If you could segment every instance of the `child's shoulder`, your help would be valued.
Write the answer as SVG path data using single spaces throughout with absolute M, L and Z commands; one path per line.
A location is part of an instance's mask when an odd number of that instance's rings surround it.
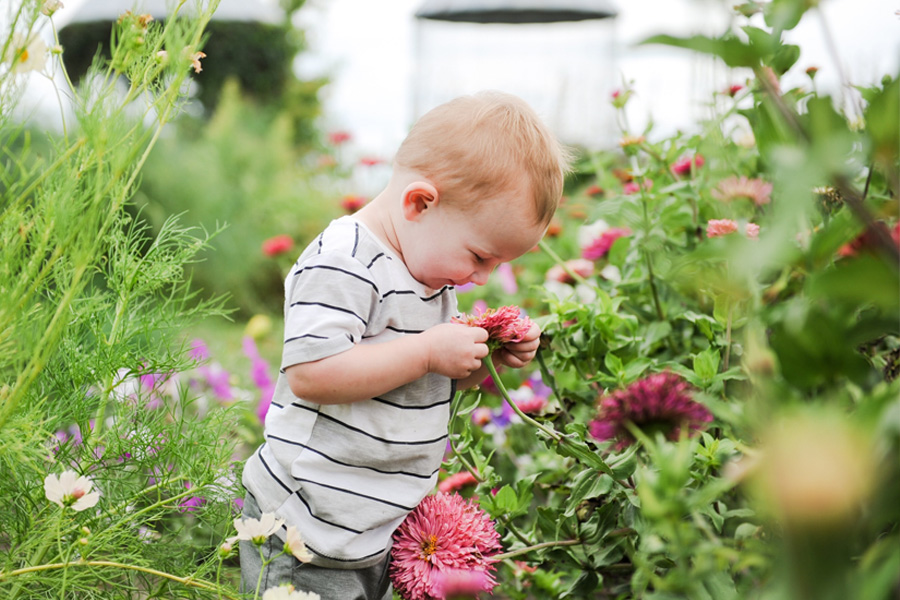
M 375 264 L 391 264 L 399 259 L 359 221 L 348 215 L 334 220 L 310 243 L 302 254 L 299 262 L 316 260 L 317 255 L 326 260 L 332 259 L 358 262 L 367 269 L 371 269 Z

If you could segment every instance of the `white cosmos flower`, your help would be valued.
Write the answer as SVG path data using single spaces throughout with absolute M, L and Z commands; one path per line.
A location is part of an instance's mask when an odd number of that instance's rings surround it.
M 303 540 L 299 532 L 295 526 L 288 526 L 285 543 L 285 551 L 289 552 L 301 562 L 305 563 L 311 561 L 312 556 L 307 549 Z
M 239 519 L 234 519 L 234 525 L 237 532 L 237 539 L 251 542 L 258 546 L 263 544 L 267 538 L 279 530 L 284 523 L 284 520 L 276 517 L 274 513 L 263 513 L 258 520 L 253 518 Z
M 64 8 L 64 4 L 59 0 L 46 0 L 43 4 L 41 9 L 41 13 L 47 16 L 52 16 L 58 9 Z
M 96 491 L 92 492 L 93 482 L 85 476 L 80 476 L 72 470 L 66 470 L 58 476 L 51 474 L 44 479 L 44 488 L 47 499 L 63 507 L 70 507 L 74 510 L 81 511 L 93 507 L 99 500 L 100 493 Z
M 270 588 L 263 593 L 262 600 L 321 600 L 319 595 L 315 593 L 309 592 L 296 591 L 292 585 L 288 584 L 277 587 Z
M 26 73 L 32 71 L 39 71 L 43 69 L 46 63 L 48 52 L 48 48 L 45 42 L 36 35 L 26 39 L 21 33 L 14 33 L 3 57 L 3 62 L 10 62 L 12 73 Z

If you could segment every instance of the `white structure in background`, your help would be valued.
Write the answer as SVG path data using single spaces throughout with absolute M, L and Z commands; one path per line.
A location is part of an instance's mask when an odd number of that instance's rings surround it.
M 413 52 L 415 66 L 412 80 L 413 120 L 435 106 L 460 95 L 487 89 L 497 89 L 518 95 L 530 103 L 564 143 L 592 148 L 609 145 L 613 140 L 613 112 L 608 101 L 610 88 L 615 84 L 614 25 L 617 9 L 607 0 L 425 0 L 416 12 L 415 38 Z

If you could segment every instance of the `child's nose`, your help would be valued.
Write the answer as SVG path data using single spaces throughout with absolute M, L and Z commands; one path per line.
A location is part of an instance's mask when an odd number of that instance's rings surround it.
M 492 271 L 492 267 L 484 267 L 472 273 L 470 280 L 477 285 L 484 285 L 487 283 L 489 276 Z

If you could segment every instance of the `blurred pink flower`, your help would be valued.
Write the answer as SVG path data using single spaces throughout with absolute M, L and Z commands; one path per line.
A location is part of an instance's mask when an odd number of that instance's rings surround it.
M 530 318 L 521 314 L 521 309 L 516 306 L 506 306 L 496 309 L 489 309 L 477 316 L 465 315 L 454 317 L 451 321 L 474 327 L 480 327 L 486 329 L 489 335 L 488 343 L 494 346 L 522 341 L 533 324 Z
M 531 397 L 515 401 L 516 405 L 523 413 L 528 414 L 538 413 L 546 407 L 547 401 L 545 397 L 535 395 Z
M 340 145 L 352 139 L 352 135 L 346 131 L 334 131 L 329 134 L 329 142 L 334 145 Z
M 693 400 L 691 396 L 692 387 L 679 376 L 669 371 L 651 375 L 633 383 L 623 390 L 618 390 L 599 399 L 598 416 L 588 425 L 591 435 L 600 440 L 616 439 L 615 449 L 623 449 L 636 441 L 625 424 L 630 423 L 639 428 L 662 432 L 669 440 L 677 440 L 682 430 L 686 428 L 689 434 L 702 429 L 714 418 L 705 406 Z
M 603 188 L 596 184 L 594 184 L 585 189 L 585 194 L 591 197 L 595 197 L 600 196 L 604 194 Z
M 707 236 L 710 238 L 721 236 L 736 232 L 738 229 L 737 222 L 730 219 L 713 219 L 708 221 L 707 228 Z
M 693 157 L 689 156 L 683 157 L 671 165 L 670 169 L 672 173 L 678 176 L 688 175 L 705 164 L 705 159 L 701 154 L 697 153 Z
M 640 191 L 641 187 L 636 181 L 630 181 L 623 184 L 623 193 L 626 195 L 631 195 L 636 193 Z M 653 181 L 648 179 L 643 182 L 643 187 L 646 191 L 652 189 L 653 185 Z
M 734 97 L 744 86 L 740 84 L 733 84 L 728 88 L 727 92 L 729 96 Z
M 589 260 L 597 260 L 606 256 L 614 242 L 619 238 L 627 236 L 631 234 L 630 230 L 626 228 L 609 228 L 582 250 L 582 258 Z
M 491 592 L 496 585 L 494 577 L 495 566 L 491 557 L 501 551 L 500 537 L 490 519 L 480 507 L 456 494 L 439 493 L 424 499 L 406 518 L 394 534 L 390 575 L 395 590 L 405 600 L 441 600 L 445 597 L 444 576 L 458 570 L 482 573 L 484 578 L 482 590 Z
M 511 295 L 518 293 L 518 286 L 515 274 L 513 271 L 512 266 L 508 263 L 501 263 L 497 268 L 497 274 L 504 292 Z
M 358 195 L 347 195 L 342 198 L 341 203 L 341 207 L 348 213 L 353 213 L 357 211 L 367 203 L 367 199 L 365 197 Z
M 265 255 L 271 257 L 279 255 L 289 251 L 293 248 L 293 239 L 288 234 L 282 234 L 266 239 L 262 244 L 262 250 Z
M 472 473 L 467 470 L 464 470 L 449 476 L 438 484 L 438 490 L 441 492 L 448 493 L 456 491 L 468 485 L 476 485 L 478 482 Z
M 739 229 L 738 223 L 730 219 L 711 219 L 707 225 L 707 236 L 710 238 L 718 237 L 737 232 Z M 745 232 L 748 238 L 753 239 L 758 239 L 759 231 L 759 225 L 752 223 L 747 223 L 745 227 Z
M 593 261 L 583 258 L 566 261 L 565 265 L 568 269 L 583 278 L 587 278 L 593 275 L 594 267 Z M 546 280 L 556 281 L 567 284 L 571 284 L 575 283 L 575 279 L 560 265 L 555 265 L 546 272 Z
M 377 157 L 371 156 L 367 156 L 360 159 L 359 163 L 364 166 L 375 166 L 386 162 L 382 159 Z
M 728 202 L 740 198 L 746 198 L 751 200 L 756 206 L 760 206 L 770 203 L 771 199 L 770 195 L 773 188 L 772 184 L 756 178 L 749 178 L 743 175 L 739 177 L 733 176 L 720 181 L 717 186 L 711 193 L 713 197 L 719 200 Z
M 489 582 L 488 577 L 483 571 L 459 569 L 453 569 L 445 572 L 438 572 L 435 576 L 435 590 L 437 597 L 449 599 L 456 598 L 474 598 L 478 593 L 488 589 Z

